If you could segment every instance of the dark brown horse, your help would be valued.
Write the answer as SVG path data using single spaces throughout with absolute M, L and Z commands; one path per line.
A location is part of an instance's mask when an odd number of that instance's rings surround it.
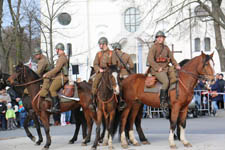
M 47 140 L 45 145 L 43 149 L 48 149 L 51 143 L 51 138 L 49 132 L 50 131 L 49 124 L 49 119 L 50 113 L 46 110 L 50 108 L 51 106 L 51 102 L 44 99 L 38 96 L 38 92 L 40 91 L 40 80 L 36 73 L 32 71 L 29 67 L 22 65 L 24 64 L 20 64 L 16 66 L 16 70 L 15 73 L 10 76 L 8 80 L 12 85 L 14 85 L 16 79 L 19 83 L 20 84 L 24 84 L 27 88 L 32 100 L 32 107 L 41 120 L 45 130 Z M 77 83 L 78 87 L 78 90 L 80 101 L 73 101 L 61 103 L 60 104 L 61 113 L 72 109 L 80 109 L 81 105 L 85 113 L 85 111 L 90 115 L 92 119 L 96 118 L 95 114 L 93 114 L 88 110 L 88 106 L 91 100 L 91 94 L 86 90 L 87 88 L 87 83 L 84 83 L 80 82 L 82 83 Z M 90 137 L 87 136 L 87 138 L 85 138 L 84 143 L 85 144 L 90 141 Z M 74 139 L 71 139 L 71 143 L 72 143 Z M 82 91 L 86 93 L 84 95 Z M 83 131 L 84 134 L 87 131 Z M 85 114 L 85 118 L 87 115 Z M 90 125 L 87 126 L 90 127 Z M 89 87 L 90 89 L 90 84 Z
M 117 70 L 116 66 L 112 65 L 113 66 L 109 66 L 103 73 L 102 71 L 102 76 L 99 83 L 97 91 L 97 107 L 98 105 L 97 114 L 97 120 L 96 124 L 97 126 L 96 131 L 96 135 L 94 143 L 92 147 L 93 150 L 97 149 L 98 141 L 98 140 L 100 137 L 100 127 L 102 120 L 102 118 L 103 116 L 106 124 L 106 130 L 103 142 L 103 145 L 108 145 L 109 147 L 109 149 L 113 149 L 112 142 L 113 135 L 115 134 L 117 127 L 119 123 L 119 113 L 117 109 L 117 99 L 115 93 L 114 95 L 114 90 L 112 82 L 112 74 L 115 73 L 117 74 Z M 118 85 L 117 83 L 117 88 L 115 89 L 119 90 Z M 117 77 L 114 78 L 117 79 Z
M 198 78 L 203 78 L 214 79 L 213 59 L 212 61 L 213 54 L 209 55 L 202 53 L 201 55 L 196 57 L 192 59 L 182 67 L 182 68 L 179 72 L 178 97 L 176 95 L 176 89 L 169 91 L 170 103 L 171 103 L 170 107 L 171 111 L 170 118 L 170 127 L 169 144 L 171 148 L 175 149 L 176 147 L 174 140 L 174 131 L 177 125 L 180 134 L 179 138 L 186 148 L 192 146 L 186 139 L 185 134 L 186 120 L 188 105 L 192 99 L 194 86 L 196 85 Z M 122 84 L 123 88 L 123 96 L 128 105 L 126 109 L 122 112 L 121 138 L 121 142 L 122 147 L 127 148 L 128 146 L 125 136 L 124 130 L 128 115 L 131 110 L 132 110 L 131 114 L 131 118 L 129 119 L 130 129 L 129 134 L 131 142 L 135 145 L 140 145 L 137 141 L 134 136 L 133 128 L 133 124 L 135 120 L 137 114 L 142 103 L 152 107 L 159 108 L 160 104 L 159 93 L 144 93 L 144 84 L 146 77 L 144 74 L 134 74 L 125 79 Z

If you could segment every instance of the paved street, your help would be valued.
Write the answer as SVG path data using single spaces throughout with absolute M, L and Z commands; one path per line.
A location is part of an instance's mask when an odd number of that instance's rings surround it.
M 203 117 L 192 119 L 194 118 L 187 119 L 187 138 L 193 146 L 192 148 L 184 148 L 180 141 L 175 141 L 179 150 L 224 150 L 225 130 L 225 110 L 220 110 L 216 117 L 203 116 Z M 142 125 L 145 133 L 148 139 L 151 143 L 151 145 L 144 145 L 136 147 L 129 144 L 129 150 L 145 150 L 149 149 L 156 150 L 169 150 L 168 142 L 169 124 L 168 120 L 164 119 L 143 119 Z M 74 125 L 69 125 L 63 127 L 55 126 L 51 126 L 52 144 L 50 149 L 55 150 L 74 150 L 78 149 L 83 150 L 91 149 L 91 145 L 95 136 L 92 136 L 92 142 L 85 147 L 81 146 L 81 135 L 79 135 L 79 139 L 76 143 L 71 145 L 67 144 L 73 134 L 74 129 Z M 0 140 L 1 150 L 41 150 L 43 143 L 40 148 L 40 146 L 36 146 L 27 138 L 23 129 L 18 129 L 11 131 L 0 131 Z M 118 137 L 116 134 L 113 144 L 116 150 L 122 149 L 118 141 Z M 105 150 L 109 148 L 105 146 L 99 146 L 98 149 L 101 150 Z M 32 134 L 36 135 L 36 131 L 31 127 Z M 92 134 L 95 134 L 95 126 Z M 43 128 L 42 133 L 44 134 Z

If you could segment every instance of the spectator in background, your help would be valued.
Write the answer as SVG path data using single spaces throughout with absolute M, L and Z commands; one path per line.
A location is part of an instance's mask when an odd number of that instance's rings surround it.
M 23 108 L 23 104 L 21 98 L 16 98 L 17 103 L 18 101 L 19 106 L 18 110 L 19 114 L 19 120 L 21 129 L 22 128 L 24 127 L 24 122 L 27 114 L 24 107 Z
M 0 99 L 6 102 L 7 103 L 11 103 L 11 98 L 9 94 L 7 93 L 5 89 L 2 89 L 0 92 Z
M 10 130 L 14 129 L 15 128 L 14 125 L 14 121 L 16 118 L 16 116 L 14 110 L 12 109 L 12 105 L 13 104 L 9 103 L 7 105 L 6 117 L 7 123 L 7 129 Z
M 14 107 L 14 106 L 19 104 L 16 102 L 16 98 L 18 97 L 17 93 L 13 90 L 14 89 L 8 86 L 6 86 L 6 89 L 5 87 L 7 94 L 8 92 L 9 97 L 10 95 L 12 107 Z
M 214 81 L 214 79 L 211 83 L 210 87 L 211 89 L 211 93 L 210 97 L 212 102 L 213 110 L 213 115 L 215 116 L 218 109 L 217 101 L 219 100 L 219 95 L 215 94 L 219 91 L 219 83 Z
M 222 73 L 220 74 L 219 75 L 218 81 L 217 79 L 219 91 L 217 92 L 222 93 L 224 93 L 225 80 L 224 82 L 223 78 L 223 74 Z M 220 109 L 223 109 L 224 107 L 223 95 L 221 94 L 219 94 L 218 97 L 217 105 L 218 105 Z
M 64 113 L 66 113 L 65 117 L 65 121 L 67 125 L 72 123 L 70 123 L 71 115 L 71 110 L 66 112 Z
M 206 81 L 204 80 L 198 80 L 198 84 L 196 86 L 194 90 L 194 96 L 196 105 L 197 103 L 198 109 L 199 109 L 201 105 L 201 94 L 202 90 L 206 90 L 207 89 L 206 86 Z
M 1 130 L 6 130 L 6 121 L 5 114 L 7 110 L 6 103 L 5 101 L 1 100 L 0 101 L 0 116 L 1 126 Z

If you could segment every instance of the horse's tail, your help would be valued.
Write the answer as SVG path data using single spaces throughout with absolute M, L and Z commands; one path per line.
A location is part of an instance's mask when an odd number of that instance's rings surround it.
M 113 138 L 116 133 L 118 128 L 118 125 L 119 127 L 121 120 L 120 122 L 121 118 L 122 111 L 120 111 L 117 109 L 116 108 L 115 118 L 114 119 L 112 133 Z

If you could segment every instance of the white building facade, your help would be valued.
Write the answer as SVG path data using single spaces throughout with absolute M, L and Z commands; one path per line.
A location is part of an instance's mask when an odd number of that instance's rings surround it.
M 72 55 L 69 62 L 73 65 L 79 65 L 79 73 L 77 76 L 84 80 L 88 80 L 90 71 L 90 66 L 93 66 L 93 61 L 97 52 L 100 50 L 98 46 L 98 39 L 103 36 L 108 37 L 109 43 L 120 42 L 122 45 L 122 50 L 130 54 L 133 60 L 136 64 L 136 71 L 139 73 L 143 73 L 147 70 L 146 61 L 149 48 L 153 42 L 155 37 L 155 33 L 159 30 L 166 32 L 166 43 L 174 53 L 174 57 L 178 62 L 184 59 L 189 59 L 202 53 L 200 52 L 202 51 L 210 55 L 214 50 L 215 71 L 220 72 L 219 58 L 215 48 L 215 39 L 214 30 L 212 24 L 214 23 L 207 21 L 203 22 L 200 20 L 206 18 L 194 18 L 178 25 L 175 28 L 171 29 L 178 21 L 179 19 L 195 15 L 197 4 L 193 4 L 189 7 L 184 8 L 180 13 L 172 16 L 166 17 L 170 12 L 171 3 L 166 0 L 151 0 L 153 1 L 145 0 L 70 0 L 70 2 L 64 5 L 57 14 L 57 16 L 53 23 L 54 32 L 53 33 L 53 44 L 62 43 L 67 47 L 67 44 L 72 44 Z M 48 12 L 45 0 L 41 0 L 41 10 L 44 14 Z M 44 50 L 46 42 L 43 34 L 41 37 L 41 46 Z M 221 35 L 225 35 L 224 29 Z M 45 22 L 47 20 L 41 19 Z

